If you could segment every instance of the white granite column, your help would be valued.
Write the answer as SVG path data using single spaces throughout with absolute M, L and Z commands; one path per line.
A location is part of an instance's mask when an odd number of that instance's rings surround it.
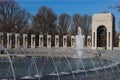
M 106 29 L 110 31 L 108 32 L 107 33 L 107 49 L 112 50 L 113 50 L 113 33 L 111 29 Z
M 71 36 L 71 47 L 75 47 L 76 43 L 75 36 Z
M 94 33 L 92 30 L 92 49 L 97 49 L 97 32 L 95 31 Z
M 15 48 L 19 47 L 20 45 L 20 40 L 19 42 L 20 38 L 20 34 L 16 33 L 15 34 Z
M 51 35 L 47 35 L 47 48 L 51 48 Z
M 120 35 L 119 37 L 119 48 L 120 46 Z
M 7 33 L 7 48 L 12 48 L 12 34 L 11 33 Z
M 43 47 L 43 35 L 39 35 L 39 47 Z
M 0 44 L 4 45 L 3 44 L 3 33 L 1 31 L 0 36 Z
M 27 34 L 23 34 L 23 46 L 27 46 L 27 41 L 28 39 Z
M 87 36 L 87 47 L 91 47 L 91 36 Z
M 59 46 L 59 35 L 55 35 L 55 48 L 58 48 Z
M 35 48 L 35 34 L 31 34 L 31 48 Z
M 67 36 L 63 36 L 63 47 L 67 47 Z

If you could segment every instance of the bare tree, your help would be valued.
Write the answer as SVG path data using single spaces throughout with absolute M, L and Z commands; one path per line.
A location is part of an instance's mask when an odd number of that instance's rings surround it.
M 88 15 L 84 15 L 82 18 L 82 23 L 81 26 L 83 35 L 84 33 L 85 39 L 85 47 L 87 44 L 87 36 L 90 35 L 91 28 L 92 18 L 92 17 Z
M 52 34 L 50 35 L 54 34 L 54 33 L 56 29 L 55 26 L 56 28 L 56 21 L 57 17 L 54 13 L 53 10 L 47 7 L 44 6 L 40 8 L 38 12 L 33 18 L 33 25 L 38 32 L 44 35 L 47 34 Z
M 83 34 L 86 35 L 84 34 L 89 34 L 89 32 L 91 29 L 91 20 L 92 20 L 91 16 L 87 15 L 80 16 L 82 15 L 79 14 L 75 14 L 72 16 L 73 24 L 73 28 L 74 32 L 72 33 L 77 34 L 78 27 L 81 27 L 82 31 L 82 35 Z
M 59 33 L 63 35 L 68 33 L 68 32 L 70 28 L 72 20 L 71 22 L 71 16 L 65 13 L 64 13 L 60 15 L 58 20 L 59 26 Z
M 111 9 L 114 9 L 118 11 L 119 13 L 120 11 L 120 1 L 116 4 L 108 7 Z M 118 31 L 120 31 L 120 21 L 119 19 L 117 26 L 119 29 Z
M 111 6 L 108 8 L 114 8 L 118 11 L 120 12 L 120 2 L 115 6 Z
M 86 14 L 86 16 L 85 14 L 82 18 L 82 22 L 81 26 L 83 30 L 83 34 L 86 35 L 84 34 L 89 34 L 88 30 L 89 32 L 91 28 L 92 18 L 92 17 Z
M 77 34 L 78 27 L 81 26 L 82 22 L 82 17 L 78 14 L 74 14 L 72 17 L 73 21 L 73 25 L 72 30 L 73 30 L 73 34 Z
M 29 13 L 25 10 L 20 8 L 20 6 L 13 0 L 1 0 L 0 3 L 0 25 L 1 31 L 8 32 L 12 32 L 10 31 L 15 32 L 19 32 L 19 30 L 20 30 L 27 25 L 28 25 L 29 15 Z
M 119 13 L 120 11 L 120 1 L 118 5 L 117 4 L 115 8 Z M 120 19 L 118 22 L 118 27 L 120 32 Z M 112 8 L 114 8 L 113 6 Z

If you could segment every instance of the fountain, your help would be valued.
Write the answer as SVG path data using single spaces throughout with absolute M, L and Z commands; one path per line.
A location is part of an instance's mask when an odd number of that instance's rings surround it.
M 83 51 L 84 49 L 84 36 L 82 34 L 81 29 L 82 28 L 78 27 L 78 32 L 76 36 L 76 51 L 77 55 L 75 54 L 74 53 L 73 58 L 81 58 L 83 53 L 82 49 Z
M 1 51 L 5 52 L 6 54 L 7 52 L 7 55 L 10 65 L 12 72 L 13 79 L 16 80 L 15 71 L 13 66 L 13 62 L 11 57 L 9 53 L 6 48 L 2 45 L 0 43 L 0 49 L 3 49 Z
M 4 79 L 23 80 L 67 80 L 65 79 L 70 80 L 83 79 L 88 79 L 92 77 L 94 77 L 91 80 L 95 78 L 95 76 L 99 76 L 103 74 L 115 73 L 119 72 L 118 70 L 120 67 L 119 62 L 114 61 L 116 60 L 111 60 L 96 58 L 81 58 L 81 56 L 77 56 L 80 58 L 73 58 L 67 57 L 65 53 L 63 53 L 60 55 L 64 57 L 53 57 L 53 50 L 50 51 L 46 57 L 33 56 L 33 54 L 32 50 L 27 49 L 23 50 L 24 49 L 20 49 L 15 51 L 16 52 L 25 52 L 25 50 L 29 52 L 28 54 L 31 54 L 27 57 L 21 57 L 23 58 L 18 57 L 14 57 L 14 62 L 11 56 L 11 60 L 6 58 L 0 59 L 0 79 Z M 40 77 L 36 77 L 35 75 L 37 74 L 38 76 L 38 73 Z M 14 72 L 14 76 L 12 75 L 12 71 Z M 2 67 L 1 64 L 4 64 L 2 65 L 7 67 Z M 10 52 L 6 54 L 12 54 Z M 10 61 L 13 64 L 9 64 Z M 7 71 L 9 69 L 9 74 Z M 78 55 L 78 53 L 75 54 Z M 12 68 L 9 68 L 10 66 Z M 7 77 L 4 76 L 8 75 L 7 76 Z M 7 66 L 8 64 L 8 68 Z M 115 68 L 116 67 L 118 68 Z M 108 73 L 105 73 L 106 72 Z M 27 75 L 29 76 L 26 76 Z

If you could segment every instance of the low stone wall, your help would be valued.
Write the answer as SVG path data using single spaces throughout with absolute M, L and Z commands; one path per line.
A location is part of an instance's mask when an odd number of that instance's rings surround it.
M 113 47 L 113 50 L 120 50 L 120 47 Z
M 23 49 L 8 49 L 8 50 L 10 54 L 8 55 L 6 53 L 0 54 L 0 57 L 7 57 L 10 55 L 11 56 L 21 57 L 32 56 L 38 56 L 41 57 L 39 56 L 43 57 L 41 56 L 49 57 L 47 56 L 58 57 L 74 57 L 74 55 L 78 55 L 76 53 L 76 49 L 74 48 L 69 47 L 67 48 L 61 48 L 63 47 L 59 48 L 49 48 L 43 47 L 41 48 L 37 48 L 33 49 L 29 48 Z M 120 59 L 120 50 L 98 50 L 100 51 L 96 50 L 93 50 L 89 48 L 84 48 L 86 49 L 80 51 L 83 51 L 82 58 L 93 58 L 100 57 L 106 59 L 118 59 L 116 60 Z
M 47 56 L 58 57 L 66 57 L 64 56 L 68 57 L 72 57 L 75 49 L 73 48 L 47 48 L 43 47 L 45 48 L 37 48 L 33 49 L 29 48 L 25 49 L 18 49 L 20 50 L 16 49 L 8 49 L 9 53 L 9 55 L 6 53 L 1 54 L 0 57 L 4 57 L 13 56 L 20 57 L 33 56 L 37 56 L 41 57 L 39 56 L 43 57 L 41 56 L 49 57 Z

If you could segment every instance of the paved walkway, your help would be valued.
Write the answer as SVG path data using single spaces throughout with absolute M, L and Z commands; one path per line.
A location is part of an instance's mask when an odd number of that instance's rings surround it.
M 10 49 L 8 50 L 10 54 L 10 56 L 16 56 L 20 57 L 31 56 L 48 56 L 59 57 L 63 57 L 65 55 L 68 57 L 73 57 L 74 55 L 78 55 L 76 53 L 76 49 L 74 48 L 48 48 L 42 47 L 44 48 L 37 48 L 33 49 L 29 48 L 25 49 L 11 49 L 13 50 Z M 82 57 L 83 58 L 88 58 L 92 57 L 92 58 L 96 57 L 100 57 L 106 59 L 111 59 L 120 60 L 120 50 L 112 50 L 114 51 L 110 50 L 104 50 L 98 51 L 100 50 L 94 50 L 85 48 L 84 50 L 80 50 L 83 52 Z M 8 55 L 4 53 L 0 55 L 0 57 L 7 57 Z

